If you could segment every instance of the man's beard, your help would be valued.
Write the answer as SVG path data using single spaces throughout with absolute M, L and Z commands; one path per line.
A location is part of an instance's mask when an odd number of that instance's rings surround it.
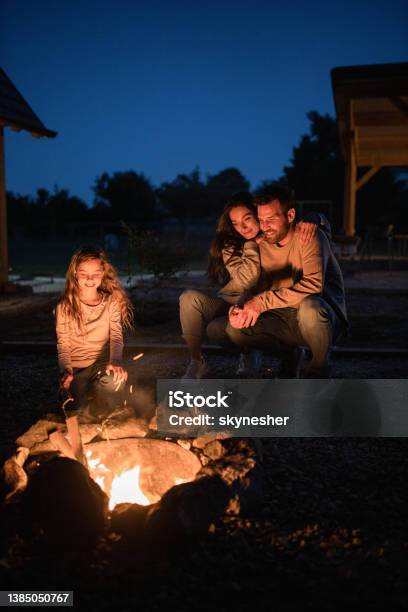
M 269 237 L 267 233 L 264 233 L 265 236 L 267 241 L 268 242 L 272 244 L 276 244 L 282 241 L 287 235 L 290 229 L 290 224 L 287 228 L 283 229 L 279 232 L 273 232 Z

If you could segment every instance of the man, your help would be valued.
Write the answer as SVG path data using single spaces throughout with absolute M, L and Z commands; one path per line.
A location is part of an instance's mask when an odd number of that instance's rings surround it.
M 296 348 L 306 344 L 311 349 L 312 358 L 305 373 L 308 378 L 326 378 L 329 374 L 329 354 L 331 345 L 347 324 L 343 278 L 338 263 L 333 254 L 328 237 L 320 228 L 313 239 L 307 243 L 301 241 L 294 228 L 295 213 L 292 191 L 278 183 L 262 196 L 255 199 L 263 238 L 259 243 L 261 267 L 261 275 L 256 295 L 246 302 L 242 308 L 235 307 L 231 308 L 224 336 L 240 347 L 273 349 L 283 356 L 284 376 L 294 376 Z M 223 340 L 222 323 L 216 320 L 208 326 L 207 333 L 212 339 Z

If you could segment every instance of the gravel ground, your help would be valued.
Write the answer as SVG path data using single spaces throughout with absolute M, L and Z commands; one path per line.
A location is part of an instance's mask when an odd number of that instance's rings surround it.
M 145 552 L 112 540 L 102 541 L 100 547 L 91 557 L 69 558 L 64 550 L 52 555 L 40 547 L 27 550 L 18 540 L 8 553 L 0 546 L 0 589 L 74 589 L 77 603 L 84 610 L 134 610 L 138 607 L 148 610 L 172 609 L 183 610 L 275 610 L 292 612 L 322 610 L 326 612 L 349 609 L 366 604 L 370 610 L 406 610 L 408 602 L 408 541 L 407 502 L 408 442 L 404 439 L 369 438 L 349 439 L 279 439 L 263 439 L 266 483 L 266 494 L 263 506 L 247 518 L 226 517 L 213 525 L 206 537 L 151 556 Z M 53 352 L 20 350 L 4 350 L 0 363 L 2 433 L 0 443 L 0 463 L 14 450 L 14 439 L 45 413 L 58 407 L 56 358 Z M 408 329 L 407 295 L 371 295 L 354 292 L 347 297 L 352 333 L 344 344 L 351 346 L 406 348 Z M 52 309 L 56 298 L 37 296 L 28 304 L 4 302 L 0 309 L 0 334 L 6 339 L 41 340 L 53 338 Z M 334 355 L 333 376 L 337 378 L 407 378 L 408 356 L 393 354 L 380 355 L 367 353 L 348 356 Z M 148 350 L 142 360 L 129 363 L 131 382 L 137 381 L 147 389 L 154 389 L 156 378 L 176 378 L 182 375 L 187 363 L 186 351 Z M 146 307 L 140 316 L 132 339 L 138 342 L 180 342 L 177 305 Z M 235 378 L 236 358 L 212 353 L 208 358 L 212 378 Z M 277 361 L 267 356 L 259 377 L 273 377 L 277 366 Z
M 0 559 L 0 589 L 73 589 L 82 610 L 133 610 L 139 606 L 147 610 L 171 609 L 186 610 L 253 610 L 255 606 L 261 610 L 297 611 L 302 610 L 341 610 L 365 603 L 372 610 L 405 610 L 408 602 L 408 568 L 406 561 L 408 546 L 407 514 L 408 492 L 406 485 L 408 462 L 406 439 L 282 439 L 264 439 L 265 471 L 267 486 L 264 504 L 251 516 L 225 518 L 213 525 L 206 537 L 152 557 L 116 541 L 104 541 L 92 557 L 69 559 L 63 550 L 50 556 L 41 548 L 28 551 L 17 542 L 13 550 Z M 2 428 L 1 455 L 7 456 L 16 437 L 46 411 L 55 409 L 57 371 L 54 355 L 9 352 L 3 355 L 0 364 L 0 382 L 2 390 Z M 385 357 L 384 358 L 335 359 L 335 376 L 359 378 L 404 377 L 407 363 L 406 358 Z M 143 359 L 133 365 L 132 376 L 148 386 L 154 384 L 154 377 L 180 376 L 187 361 L 185 353 L 169 351 L 147 353 Z M 229 377 L 235 372 L 232 358 L 212 355 L 210 361 L 213 377 Z M 277 364 L 269 359 L 261 373 L 267 377 Z
M 406 291 L 400 294 L 375 294 L 355 289 L 347 295 L 347 304 L 350 327 L 349 336 L 340 343 L 346 346 L 371 347 L 406 348 L 408 336 L 408 296 Z M 0 337 L 5 340 L 33 341 L 38 340 L 54 341 L 54 318 L 52 312 L 58 298 L 51 295 L 36 295 L 26 298 L 9 298 L 0 300 Z M 174 301 L 164 302 L 148 302 L 143 305 L 139 300 L 135 300 L 136 312 L 135 330 L 126 338 L 141 343 L 181 343 L 178 305 L 177 301 L 180 287 L 173 296 Z
M 0 387 L 2 391 L 2 434 L 0 444 L 0 458 L 3 449 L 10 449 L 16 437 L 31 425 L 33 421 L 45 413 L 55 411 L 59 406 L 57 392 L 58 373 L 55 355 L 46 353 L 11 350 L 3 353 L 0 365 Z M 406 378 L 408 369 L 408 355 L 386 355 L 376 355 L 334 356 L 332 368 L 333 378 L 375 379 L 390 378 Z M 167 350 L 148 350 L 142 359 L 136 362 L 128 359 L 129 384 L 139 381 L 143 387 L 154 390 L 157 378 L 178 378 L 182 376 L 188 363 L 188 357 L 185 351 L 167 349 Z M 234 378 L 238 360 L 237 356 L 210 354 L 207 359 L 210 369 L 208 377 L 215 378 Z M 278 365 L 278 361 L 266 355 L 258 378 L 274 378 Z

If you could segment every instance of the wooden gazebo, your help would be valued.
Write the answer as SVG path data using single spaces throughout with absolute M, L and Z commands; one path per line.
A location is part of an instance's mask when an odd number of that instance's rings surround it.
M 383 166 L 408 166 L 408 63 L 389 64 L 342 67 L 334 68 L 331 72 L 332 85 L 342 151 L 346 165 L 344 199 L 344 229 L 347 236 L 355 236 L 356 200 L 356 192 Z M 365 168 L 365 172 L 358 177 L 358 168 Z
M 4 134 L 4 128 L 8 127 L 13 131 L 17 132 L 24 130 L 29 131 L 34 138 L 48 137 L 53 138 L 57 135 L 57 132 L 47 129 L 8 77 L 4 71 L 0 68 L 0 292 L 4 291 L 7 285 L 8 277 L 8 256 L 7 233 L 7 219 L 6 198 L 5 175 Z

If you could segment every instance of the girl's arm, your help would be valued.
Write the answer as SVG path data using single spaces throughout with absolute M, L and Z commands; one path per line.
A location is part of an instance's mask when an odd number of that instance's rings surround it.
M 123 342 L 122 320 L 120 307 L 118 301 L 113 298 L 111 300 L 109 315 L 110 329 L 110 351 L 109 362 L 106 368 L 106 371 L 108 375 L 112 372 L 113 376 L 113 382 L 119 384 L 127 380 L 128 375 L 126 371 L 122 366 Z
M 59 304 L 56 306 L 56 328 L 57 342 L 58 362 L 61 374 L 62 373 L 68 372 L 72 374 L 73 370 L 71 362 L 71 354 L 70 335 L 69 322 L 68 318 Z
M 249 289 L 255 285 L 259 279 L 260 273 L 260 260 L 258 243 L 254 240 L 250 240 L 245 242 L 241 253 L 236 253 L 233 246 L 225 247 L 222 252 L 224 264 L 230 276 L 231 280 L 235 280 L 241 285 L 243 290 Z
M 119 303 L 116 299 L 112 298 L 110 309 L 110 354 L 109 363 L 115 365 L 122 365 L 123 345 L 123 334 L 122 327 L 121 312 Z

